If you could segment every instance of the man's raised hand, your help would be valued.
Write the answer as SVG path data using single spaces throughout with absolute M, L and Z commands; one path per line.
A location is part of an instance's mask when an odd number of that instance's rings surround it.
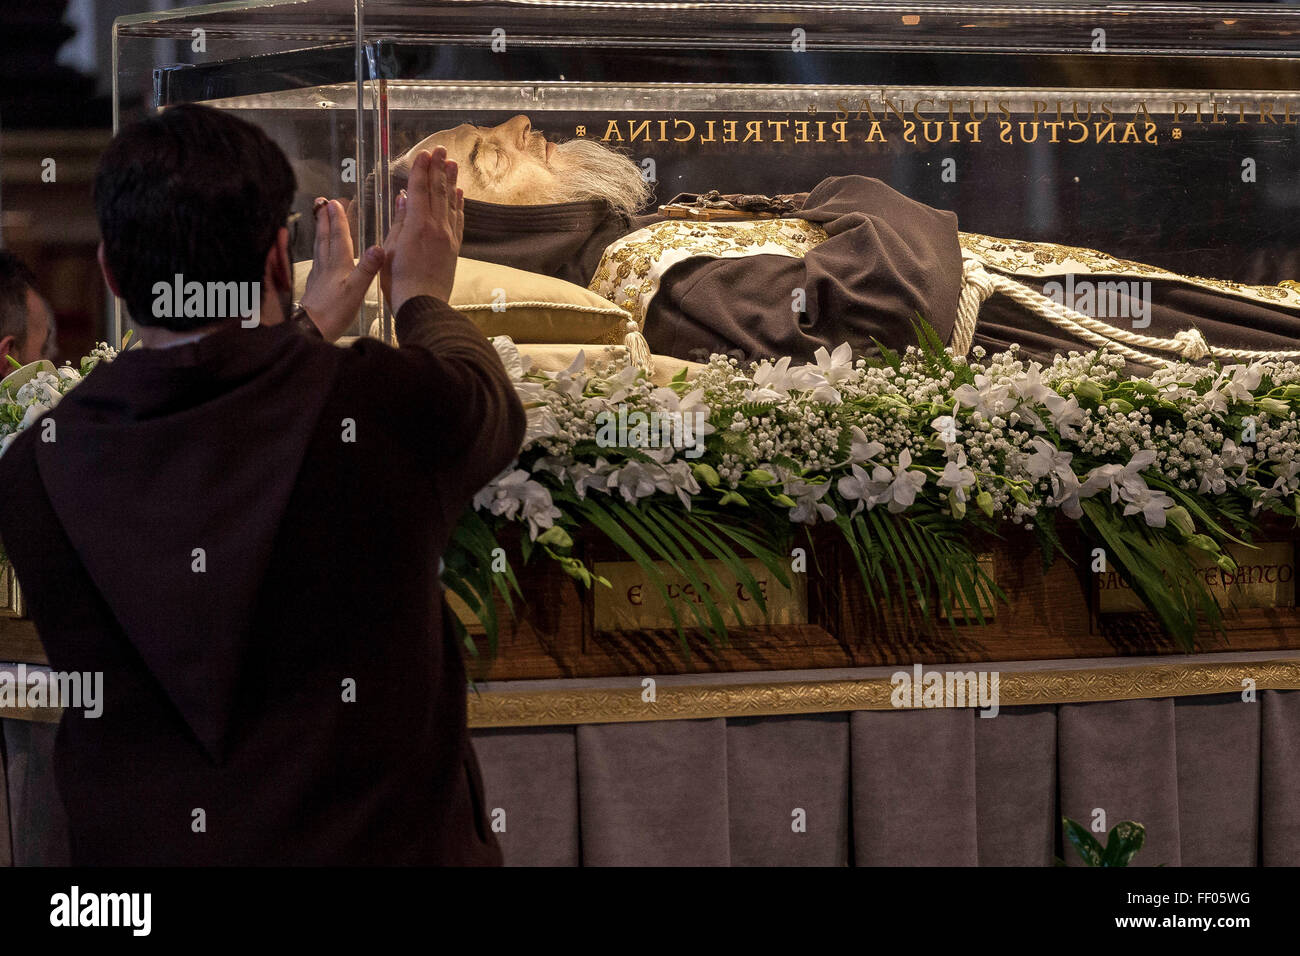
M 456 185 L 458 170 L 456 162 L 447 159 L 444 147 L 435 147 L 433 151 L 419 151 L 412 165 L 405 196 L 399 196 L 393 221 L 384 245 L 384 263 L 381 282 L 393 310 L 398 311 L 407 300 L 418 295 L 429 295 L 446 302 L 450 298 L 464 227 L 464 195 Z
M 383 250 L 377 245 L 366 250 L 359 263 L 354 261 L 353 245 L 348 220 L 342 204 L 338 200 L 327 201 L 317 198 L 314 212 L 316 225 L 312 267 L 300 303 L 326 340 L 335 341 L 355 322 L 366 292 L 383 262 Z

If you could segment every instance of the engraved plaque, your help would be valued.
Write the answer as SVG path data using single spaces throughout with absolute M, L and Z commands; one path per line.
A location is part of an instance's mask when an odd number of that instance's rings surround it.
M 1220 570 L 1206 554 L 1198 551 L 1193 558 L 1198 574 L 1227 611 L 1232 605 L 1239 609 L 1248 608 L 1293 607 L 1295 603 L 1295 545 L 1290 542 L 1259 543 L 1254 549 L 1230 543 L 1226 549 L 1239 567 L 1235 573 Z M 1146 609 L 1139 598 L 1117 571 L 1110 570 L 1097 575 L 1098 605 L 1101 614 L 1142 612 Z
M 597 631 L 672 629 L 674 625 L 664 598 L 635 562 L 596 562 L 593 573 L 610 580 L 611 589 L 598 584 L 594 588 L 594 626 Z M 791 589 L 784 588 L 760 561 L 752 559 L 744 562 L 764 595 L 769 614 L 765 617 L 756 600 L 722 561 L 704 562 L 726 593 L 714 593 L 714 600 L 728 624 L 735 623 L 729 598 L 740 608 L 743 625 L 784 624 L 803 624 L 808 622 L 806 575 L 790 572 Z M 660 568 L 665 577 L 669 599 L 674 601 L 683 626 L 694 627 L 696 619 L 688 604 L 702 599 L 691 584 L 661 563 Z

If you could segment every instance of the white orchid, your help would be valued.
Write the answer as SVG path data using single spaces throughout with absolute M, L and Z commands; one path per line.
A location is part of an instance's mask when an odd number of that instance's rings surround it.
M 1124 494 L 1125 505 L 1122 513 L 1126 516 L 1141 513 L 1149 527 L 1164 527 L 1167 521 L 1166 512 L 1177 503 L 1164 491 L 1150 488 L 1143 484 L 1142 488 L 1130 495 Z
M 1222 416 L 1227 414 L 1229 406 L 1228 397 L 1225 392 L 1216 388 L 1212 388 L 1198 398 L 1198 402 L 1205 410 L 1214 415 Z
M 1090 497 L 1104 490 L 1110 490 L 1112 503 L 1120 502 L 1122 494 L 1127 501 L 1144 500 L 1149 488 L 1139 474 L 1156 460 L 1158 454 L 1153 450 L 1145 449 L 1135 453 L 1128 465 L 1108 464 L 1094 468 L 1081 484 L 1077 495 L 1082 498 Z
M 1019 378 L 1013 384 L 1014 389 L 1022 402 L 1046 404 L 1051 397 L 1060 397 L 1055 391 L 1043 382 L 1041 376 L 1042 368 L 1041 364 L 1035 361 L 1030 363 Z
M 815 363 L 825 381 L 832 385 L 836 385 L 848 379 L 853 373 L 853 361 L 852 350 L 849 344 L 845 342 L 835 348 L 831 353 L 824 347 L 819 347 L 814 353 Z
M 799 479 L 789 479 L 784 484 L 784 493 L 796 502 L 795 507 L 789 510 L 789 519 L 792 523 L 807 524 L 814 524 L 819 518 L 824 521 L 832 521 L 837 516 L 834 508 L 822 500 L 832 487 L 829 482 L 810 482 Z
M 854 425 L 850 428 L 851 441 L 850 452 L 852 462 L 865 463 L 884 451 L 886 447 L 880 442 L 869 438 L 860 426 Z
M 1065 398 L 1053 392 L 1046 397 L 1044 404 L 1048 409 L 1051 421 L 1058 434 L 1064 438 L 1074 440 L 1078 438 L 1078 434 L 1073 426 L 1083 424 L 1087 419 L 1087 412 L 1080 407 L 1076 396 L 1072 394 Z
M 543 406 L 528 409 L 526 413 L 526 427 L 524 441 L 526 445 L 555 436 L 560 433 L 561 427 L 553 411 L 549 407 Z
M 910 450 L 904 448 L 900 454 L 898 465 L 893 469 L 892 478 L 887 487 L 876 496 L 873 503 L 878 504 L 885 503 L 890 512 L 901 512 L 914 503 L 916 495 L 925 483 L 926 477 L 923 472 L 909 470 L 912 463 Z M 876 470 L 878 474 L 882 469 L 878 467 Z
M 548 473 L 563 481 L 568 479 L 579 498 L 585 499 L 589 491 L 599 491 L 608 493 L 608 476 L 614 467 L 603 457 L 599 457 L 594 464 L 583 462 L 573 462 L 562 456 L 543 456 L 533 463 L 533 471 Z
M 755 387 L 746 398 L 752 401 L 775 400 L 788 397 L 791 391 L 812 391 L 828 383 L 816 366 L 807 364 L 791 368 L 792 358 L 785 356 L 775 362 L 764 361 L 755 366 L 752 373 L 752 380 Z
M 983 374 L 977 374 L 973 384 L 963 384 L 953 391 L 953 398 L 957 405 L 969 407 L 986 416 L 1002 415 L 1009 414 L 1018 405 L 1018 398 L 1013 395 L 1013 386 L 1007 382 L 995 383 L 991 377 Z
M 965 503 L 967 499 L 966 490 L 974 485 L 977 479 L 973 471 L 967 467 L 967 461 L 964 449 L 959 447 L 957 456 L 955 460 L 949 460 L 940 476 L 936 481 L 937 486 L 950 489 L 950 493 L 961 503 Z
M 527 522 L 531 539 L 535 539 L 541 530 L 551 527 L 555 519 L 561 516 L 561 512 L 554 504 L 549 491 L 542 485 L 532 479 L 528 470 L 510 468 L 474 495 L 473 506 L 477 509 L 487 509 L 491 514 L 513 520 L 517 518 Z
M 854 374 L 852 350 L 847 342 L 836 347 L 833 352 L 828 352 L 824 347 L 820 347 L 815 351 L 814 356 L 817 370 L 823 381 L 812 388 L 808 395 L 812 400 L 823 404 L 834 405 L 842 404 L 843 400 L 841 392 L 836 386 L 849 380 Z
M 665 493 L 675 493 L 685 508 L 691 511 L 691 496 L 699 492 L 700 487 L 689 465 L 682 461 L 677 461 L 661 468 L 662 475 L 655 481 L 656 490 Z
M 659 491 L 660 473 L 663 466 L 639 461 L 630 461 L 609 474 L 607 484 L 611 493 L 617 491 L 628 503 L 635 503 L 638 499 L 648 497 Z
M 1251 454 L 1236 444 L 1232 438 L 1225 438 L 1217 457 L 1217 464 L 1211 464 L 1204 470 L 1198 483 L 1198 493 L 1222 494 L 1226 492 L 1230 477 L 1227 470 L 1240 467 L 1240 472 L 1234 483 L 1243 483 L 1246 479 L 1246 475 L 1251 459 Z
M 1294 493 L 1300 489 L 1300 462 L 1293 459 L 1279 463 L 1273 470 L 1277 477 L 1272 486 L 1264 492 L 1266 497 L 1283 497 Z
M 1025 461 L 1025 469 L 1032 477 L 1039 478 L 1050 475 L 1058 478 L 1066 473 L 1073 474 L 1070 464 L 1074 454 L 1059 449 L 1044 439 L 1036 436 L 1029 441 L 1034 453 Z
M 527 370 L 527 364 L 512 339 L 507 336 L 495 336 L 490 340 L 512 382 L 521 382 Z
M 940 439 L 946 447 L 955 444 L 957 440 L 957 432 L 958 424 L 954 416 L 950 415 L 936 417 L 929 425 L 939 434 Z
M 598 458 L 594 466 L 579 462 L 573 464 L 568 470 L 567 474 L 579 498 L 585 499 L 589 491 L 598 491 L 609 493 L 609 476 L 614 468 L 603 458 Z
M 873 473 L 869 473 L 858 464 L 854 463 L 850 465 L 850 474 L 839 478 L 836 489 L 845 500 L 857 502 L 850 516 L 858 514 L 866 506 L 874 505 L 876 499 L 889 489 L 893 479 L 893 473 L 884 465 L 877 465 Z
M 1227 397 L 1238 402 L 1249 402 L 1253 400 L 1253 392 L 1260 384 L 1264 370 L 1262 364 L 1257 362 L 1248 366 L 1240 365 L 1226 366 L 1222 371 L 1215 386 Z
M 589 379 L 584 373 L 586 365 L 586 356 L 584 350 L 579 350 L 573 362 L 564 370 L 555 374 L 553 381 L 547 386 L 558 393 L 575 398 L 582 398 Z

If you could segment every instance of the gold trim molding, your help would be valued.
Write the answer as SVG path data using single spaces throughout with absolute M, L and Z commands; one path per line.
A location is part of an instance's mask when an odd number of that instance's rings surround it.
M 808 714 L 868 710 L 893 710 L 889 677 L 864 680 L 801 681 L 722 685 L 658 686 L 655 702 L 642 701 L 642 687 L 532 691 L 470 691 L 468 702 L 468 721 L 471 729 Z M 1249 662 L 1179 662 L 1077 669 L 999 671 L 999 707 L 1078 703 L 1208 695 L 1242 691 L 1244 680 L 1254 680 L 1256 690 L 1300 690 L 1300 659 Z M 62 711 L 54 708 L 14 709 L 0 709 L 0 718 L 57 722 Z M 978 671 L 984 665 L 975 663 L 925 667 L 926 672 Z
M 489 728 L 785 715 L 893 709 L 889 677 L 862 680 L 806 681 L 721 685 L 658 686 L 655 702 L 644 702 L 641 687 L 534 691 L 483 691 L 469 694 L 468 711 L 470 728 Z M 1257 690 L 1300 690 L 1300 659 L 1240 663 L 1185 662 L 1061 670 L 999 672 L 1000 707 L 1109 701 L 1218 694 L 1242 691 L 1244 681 L 1253 679 Z M 928 671 L 975 671 L 986 665 L 972 664 L 924 668 Z

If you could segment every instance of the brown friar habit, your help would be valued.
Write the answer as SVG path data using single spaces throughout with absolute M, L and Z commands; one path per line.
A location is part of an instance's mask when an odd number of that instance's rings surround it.
M 749 360 L 788 355 L 810 361 L 816 349 L 849 342 L 855 350 L 870 351 L 873 337 L 896 350 L 916 342 L 910 322 L 917 314 L 926 318 L 946 343 L 952 334 L 962 282 L 962 259 L 956 215 L 913 201 L 874 178 L 846 176 L 823 179 L 791 216 L 818 224 L 829 237 L 800 258 L 762 253 L 738 258 L 689 258 L 667 269 L 645 316 L 645 336 L 653 352 L 697 361 L 711 352 L 739 352 Z M 467 200 L 464 255 L 556 276 L 585 285 L 593 278 L 606 244 L 663 217 L 627 217 L 598 201 L 532 206 L 505 206 Z M 1167 338 L 1194 325 L 1210 344 L 1228 348 L 1293 349 L 1300 335 L 1298 314 L 1170 281 L 1152 281 L 1150 324 L 1142 334 Z M 981 307 L 973 343 L 995 353 L 1019 343 L 1023 353 L 1048 360 L 1055 354 L 1094 348 L 1034 316 L 1006 297 L 996 294 Z M 804 289 L 807 311 L 792 312 L 792 290 Z M 1024 284 L 1041 291 L 1045 279 L 1021 278 Z
M 66 710 L 56 739 L 55 774 L 69 821 L 74 864 L 498 864 L 502 856 L 487 825 L 478 768 L 466 729 L 466 679 L 458 644 L 450 632 L 437 575 L 450 530 L 476 490 L 507 465 L 523 441 L 524 413 L 495 350 L 464 316 L 429 296 L 406 302 L 395 319 L 401 350 L 370 339 L 339 349 L 291 324 L 226 329 L 169 349 L 135 349 L 96 369 L 51 412 L 54 439 L 39 420 L 0 459 L 0 529 L 53 670 L 103 673 L 103 716 Z

